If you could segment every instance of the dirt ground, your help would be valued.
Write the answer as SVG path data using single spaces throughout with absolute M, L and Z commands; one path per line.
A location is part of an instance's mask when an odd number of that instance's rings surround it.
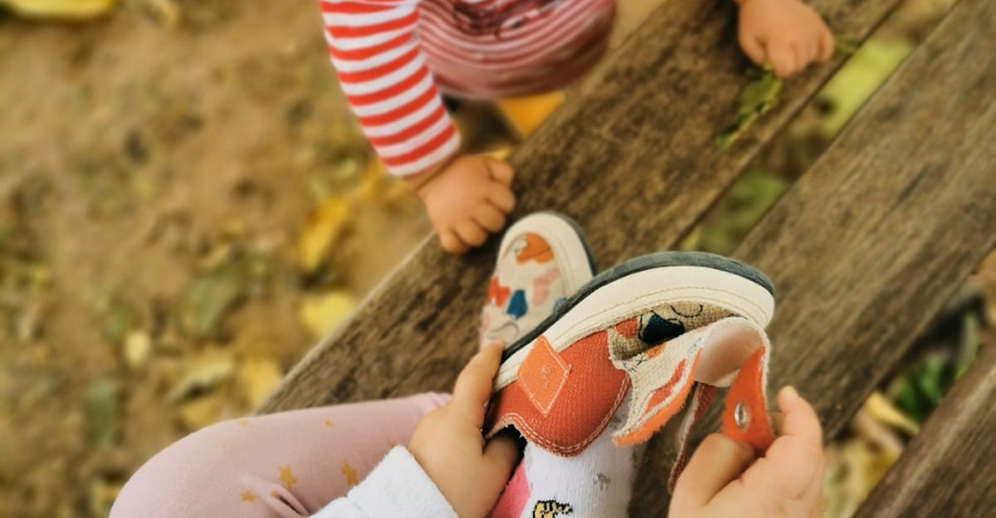
M 29 23 L 0 15 L 0 435 L 0 517 L 102 517 L 129 474 L 150 456 L 184 434 L 219 420 L 248 414 L 316 340 L 350 314 L 356 303 L 427 234 L 429 227 L 417 201 L 399 184 L 382 176 L 342 98 L 329 65 L 313 0 L 128 0 L 104 21 L 78 25 Z M 695 233 L 693 246 L 721 250 L 747 221 L 731 221 L 729 210 L 773 183 L 769 204 L 788 183 L 750 176 L 712 219 L 723 218 L 726 228 Z M 622 15 L 636 22 L 654 0 L 640 1 Z M 759 217 L 764 207 L 756 206 L 747 219 Z
M 114 490 L 139 463 L 184 433 L 222 418 L 247 414 L 324 330 L 349 313 L 354 302 L 409 251 L 429 229 L 415 199 L 379 174 L 333 79 L 313 1 L 188 1 L 178 3 L 182 21 L 172 29 L 162 13 L 138 3 L 127 4 L 106 21 L 77 26 L 41 25 L 5 19 L 0 25 L 0 335 L 0 516 L 102 516 Z

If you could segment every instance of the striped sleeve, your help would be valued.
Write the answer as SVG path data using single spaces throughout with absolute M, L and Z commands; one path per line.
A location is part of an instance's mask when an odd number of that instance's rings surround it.
M 418 19 L 417 0 L 320 0 L 329 51 L 343 90 L 367 137 L 392 174 L 403 176 L 427 171 L 455 153 L 460 146 L 459 135 L 445 108 L 416 33 Z

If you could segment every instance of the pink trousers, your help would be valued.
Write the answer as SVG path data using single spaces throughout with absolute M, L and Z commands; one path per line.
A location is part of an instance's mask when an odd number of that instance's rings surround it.
M 394 445 L 407 445 L 416 425 L 425 414 L 447 403 L 449 395 L 423 394 L 406 398 L 325 407 L 248 418 L 220 423 L 194 433 L 170 446 L 143 465 L 126 484 L 111 510 L 110 518 L 174 518 L 197 517 L 224 518 L 302 517 L 311 515 L 334 499 L 343 496 L 372 470 Z

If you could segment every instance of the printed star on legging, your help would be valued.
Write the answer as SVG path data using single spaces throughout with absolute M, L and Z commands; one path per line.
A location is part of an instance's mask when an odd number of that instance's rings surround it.
M 250 491 L 248 490 L 240 494 L 241 500 L 241 501 L 246 502 L 254 503 L 256 496 Z
M 280 473 L 279 481 L 286 487 L 288 491 L 293 491 L 293 485 L 299 481 L 292 474 L 290 466 L 285 467 L 281 467 L 277 466 Z
M 349 465 L 348 461 L 344 461 L 344 464 L 341 470 L 346 479 L 347 485 L 348 487 L 352 487 L 358 485 L 357 471 Z

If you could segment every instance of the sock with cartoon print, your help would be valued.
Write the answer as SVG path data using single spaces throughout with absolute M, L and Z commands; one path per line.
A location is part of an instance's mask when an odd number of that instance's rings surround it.
M 549 452 L 531 443 L 527 443 L 522 460 L 513 475 L 491 517 L 500 518 L 625 517 L 632 494 L 633 483 L 645 449 L 643 445 L 619 447 L 612 442 L 612 432 L 623 423 L 626 410 L 625 404 L 619 411 L 609 428 L 579 455 L 566 457 Z
M 618 446 L 613 439 L 626 423 L 630 405 L 624 402 L 616 411 L 609 426 L 581 452 L 571 456 L 564 456 L 553 453 L 531 442 L 527 442 L 523 458 L 492 514 L 492 518 L 584 518 L 625 517 L 632 495 L 633 483 L 645 450 L 645 445 Z M 658 307 L 615 327 L 633 326 L 633 335 L 613 331 L 609 333 L 610 355 L 616 358 L 632 358 L 652 348 L 695 329 L 703 327 L 729 316 L 729 312 L 721 308 L 679 302 Z

